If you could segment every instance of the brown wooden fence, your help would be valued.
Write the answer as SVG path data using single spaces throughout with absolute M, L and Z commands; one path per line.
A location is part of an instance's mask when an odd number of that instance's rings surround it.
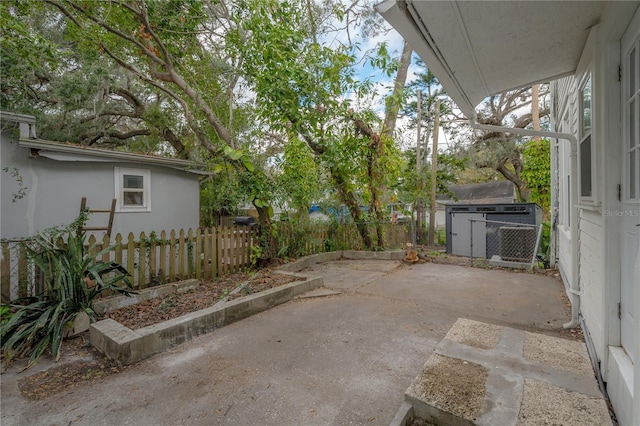
M 282 222 L 274 224 L 278 242 L 279 256 L 297 257 L 329 251 L 344 250 L 361 250 L 365 249 L 360 233 L 354 223 L 338 224 L 329 222 L 325 223 L 311 222 L 305 225 Z M 383 236 L 382 247 L 387 250 L 402 248 L 410 240 L 408 225 L 385 222 L 381 226 Z M 375 223 L 369 223 L 368 225 L 374 244 L 378 247 L 378 241 Z
M 252 265 L 252 246 L 258 243 L 256 229 L 234 226 L 222 226 L 210 229 L 204 228 L 146 234 L 142 232 L 137 238 L 131 233 L 125 238 L 118 233 L 111 242 L 106 236 L 100 240 L 91 235 L 87 241 L 92 253 L 96 253 L 107 247 L 114 245 L 115 249 L 102 255 L 97 261 L 115 262 L 124 266 L 131 275 L 134 290 L 189 278 L 208 280 L 246 270 Z M 282 257 L 298 257 L 327 251 L 363 249 L 362 240 L 354 224 L 335 225 L 315 223 L 304 226 L 278 222 L 275 226 L 278 255 Z M 1 302 L 6 303 L 14 298 L 36 295 L 42 291 L 42 275 L 27 258 L 26 241 L 2 241 L 1 246 L 2 257 L 0 268 Z M 384 224 L 384 247 L 388 249 L 401 248 L 408 239 L 406 226 L 390 224 Z
M 256 238 L 256 231 L 246 227 L 227 226 L 209 229 L 184 230 L 146 234 L 142 233 L 136 238 L 132 232 L 125 238 L 119 233 L 111 242 L 106 235 L 101 240 L 92 235 L 87 240 L 91 252 L 96 253 L 109 246 L 115 246 L 114 250 L 102 255 L 97 261 L 115 262 L 124 266 L 130 274 L 134 289 L 138 289 L 189 278 L 207 280 L 248 269 L 251 265 L 251 247 Z M 2 241 L 2 260 L 0 266 L 0 281 L 3 303 L 15 298 L 36 295 L 42 290 L 41 275 L 28 260 L 26 245 L 20 241 L 13 242 Z

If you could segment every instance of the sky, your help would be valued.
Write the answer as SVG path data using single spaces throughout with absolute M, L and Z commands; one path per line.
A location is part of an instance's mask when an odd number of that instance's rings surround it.
M 377 50 L 380 44 L 386 43 L 389 55 L 393 58 L 399 58 L 402 52 L 404 41 L 400 34 L 385 21 L 384 23 L 386 30 L 373 37 L 365 38 L 362 33 L 361 28 L 350 28 L 351 41 L 359 43 L 357 54 L 360 60 L 366 54 Z M 374 89 L 376 93 L 370 105 L 382 118 L 384 114 L 385 97 L 391 92 L 395 75 L 389 77 L 381 70 L 373 67 L 369 61 L 362 61 L 358 73 L 361 80 L 368 79 L 374 83 Z M 331 46 L 341 44 L 348 45 L 349 41 L 348 34 L 344 31 L 333 35 L 324 42 Z M 414 52 L 412 62 L 409 68 L 406 83 L 408 84 L 417 79 L 418 74 L 423 71 L 416 63 L 417 56 Z M 402 132 L 402 147 L 406 148 L 415 146 L 417 134 L 414 129 Z M 439 152 L 445 151 L 448 147 L 448 140 L 442 129 L 439 134 Z M 400 117 L 397 123 L 397 130 L 407 126 L 408 119 Z

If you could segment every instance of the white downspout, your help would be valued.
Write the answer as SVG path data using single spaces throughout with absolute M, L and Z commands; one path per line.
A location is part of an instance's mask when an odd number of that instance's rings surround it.
M 532 136 L 546 137 L 567 140 L 571 143 L 570 160 L 571 160 L 570 181 L 570 223 L 571 245 L 571 281 L 569 284 L 569 295 L 572 307 L 571 318 L 570 322 L 563 324 L 563 328 L 574 328 L 579 325 L 580 297 L 579 263 L 578 248 L 578 189 L 577 178 L 578 174 L 577 167 L 577 139 L 573 134 L 555 132 L 534 130 L 479 124 L 472 118 L 470 121 L 471 126 L 476 129 L 507 133 L 513 133 Z

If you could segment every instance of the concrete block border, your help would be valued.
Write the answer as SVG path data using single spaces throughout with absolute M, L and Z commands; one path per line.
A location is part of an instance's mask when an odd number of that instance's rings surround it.
M 394 418 L 390 424 L 390 426 L 410 426 L 414 419 L 414 414 L 412 405 L 406 401 L 403 401 L 400 408 L 396 414 Z
M 297 281 L 218 305 L 188 314 L 166 321 L 136 330 L 132 330 L 112 319 L 102 320 L 90 325 L 90 341 L 98 350 L 121 365 L 132 364 L 162 352 L 196 337 L 286 302 L 303 293 L 323 286 L 323 281 L 321 277 L 305 277 L 306 281 Z
M 462 318 L 458 318 L 447 334 L 430 355 L 420 372 L 405 392 L 404 400 L 391 426 L 409 426 L 416 420 L 430 424 L 460 426 L 487 425 L 513 425 L 527 423 L 598 425 L 610 424 L 611 420 L 605 397 L 599 389 L 585 343 Z
M 315 264 L 342 259 L 367 260 L 403 260 L 404 250 L 381 252 L 353 251 L 342 251 L 322 253 L 305 257 L 279 267 L 277 272 L 304 278 L 306 281 L 297 281 L 258 293 L 223 303 L 218 303 L 211 307 L 160 323 L 136 330 L 132 330 L 112 319 L 99 321 L 90 325 L 90 341 L 98 350 L 121 365 L 133 364 L 199 336 L 291 300 L 295 297 L 324 285 L 322 277 L 307 277 L 296 272 Z M 142 290 L 131 297 L 119 296 L 96 302 L 93 307 L 97 313 L 103 313 L 154 298 L 185 291 L 198 285 L 198 280 L 192 279 Z
M 281 271 L 297 272 L 305 268 L 318 263 L 322 263 L 332 261 L 341 260 L 402 260 L 405 256 L 404 250 L 380 251 L 381 252 L 348 250 L 342 251 L 328 252 L 307 256 L 299 259 L 293 262 L 288 263 L 278 268 Z

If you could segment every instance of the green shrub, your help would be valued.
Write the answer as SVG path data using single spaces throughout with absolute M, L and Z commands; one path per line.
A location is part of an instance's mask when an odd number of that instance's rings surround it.
M 549 255 L 550 246 L 551 230 L 551 225 L 549 221 L 541 223 L 542 228 L 542 232 L 540 244 L 538 252 L 544 255 Z
M 6 305 L 2 304 L 4 305 L 0 305 L 0 324 L 4 324 L 10 320 L 11 316 L 11 309 L 10 305 Z
M 549 268 L 550 251 L 551 233 L 551 224 L 548 220 L 547 222 L 542 222 L 542 232 L 540 242 L 538 249 L 538 258 L 542 263 L 542 267 Z
M 61 343 L 65 333 L 65 327 L 70 327 L 78 313 L 84 311 L 94 322 L 93 300 L 105 290 L 109 290 L 129 295 L 131 284 L 128 278 L 129 274 L 122 266 L 111 262 L 96 262 L 103 254 L 112 251 L 117 246 L 111 246 L 94 254 L 94 247 L 85 247 L 85 234 L 78 231 L 86 221 L 87 213 L 83 212 L 68 228 L 52 228 L 38 234 L 29 240 L 28 252 L 29 260 L 44 273 L 44 291 L 39 295 L 10 302 L 11 314 L 9 320 L 0 324 L 0 337 L 5 357 L 9 361 L 15 358 L 30 356 L 28 368 L 36 363 L 41 354 L 48 349 L 55 359 L 59 359 Z M 118 286 L 119 281 L 123 283 L 129 288 Z

